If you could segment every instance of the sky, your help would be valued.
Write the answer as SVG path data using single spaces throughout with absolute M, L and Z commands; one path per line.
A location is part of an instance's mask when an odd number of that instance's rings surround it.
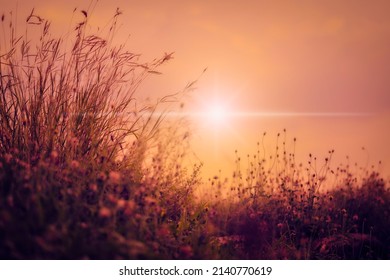
M 76 18 L 71 21 L 73 8 L 89 11 L 91 29 L 106 25 L 119 6 L 122 13 L 116 39 L 126 43 L 129 50 L 138 53 L 147 61 L 174 51 L 174 59 L 160 69 L 164 74 L 148 78 L 138 91 L 141 97 L 156 97 L 180 91 L 189 82 L 197 79 L 196 89 L 187 96 L 185 109 L 191 122 L 192 152 L 204 162 L 203 173 L 205 177 L 218 173 L 221 168 L 224 176 L 230 176 L 234 167 L 235 149 L 242 157 L 256 152 L 256 144 L 267 131 L 267 149 L 271 150 L 275 145 L 277 132 L 287 129 L 286 143 L 291 147 L 295 136 L 297 140 L 295 151 L 300 161 L 306 162 L 309 152 L 323 158 L 331 148 L 335 150 L 335 165 L 346 162 L 346 157 L 364 167 L 382 161 L 381 173 L 390 176 L 390 134 L 389 130 L 390 116 L 390 53 L 388 49 L 390 42 L 390 1 L 331 0 L 320 1 L 182 1 L 178 0 L 150 1 L 101 0 L 97 2 L 88 0 L 53 1 L 41 0 L 0 1 L 0 14 L 15 11 L 22 30 L 25 18 L 34 6 L 37 14 L 52 21 L 53 32 L 64 35 L 82 13 L 75 14 Z

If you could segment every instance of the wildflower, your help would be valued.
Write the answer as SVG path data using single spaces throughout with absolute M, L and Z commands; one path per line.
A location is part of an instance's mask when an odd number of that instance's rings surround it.
M 355 215 L 353 215 L 352 219 L 354 220 L 352 221 L 356 221 L 360 218 L 359 217 L 356 213 Z
M 94 192 L 96 192 L 98 188 L 96 184 L 91 184 L 89 187 L 90 190 Z
M 102 218 L 109 218 L 111 216 L 111 212 L 110 209 L 109 209 L 106 207 L 102 207 L 99 212 L 99 216 Z
M 126 204 L 126 201 L 122 199 L 119 199 L 117 202 L 117 208 L 121 209 L 125 208 Z
M 164 224 L 157 230 L 157 235 L 160 237 L 168 237 L 170 234 L 171 233 L 169 228 L 168 225 Z
M 52 160 L 56 160 L 58 157 L 59 156 L 57 150 L 56 152 L 55 150 L 51 152 L 50 156 Z
M 119 184 L 120 178 L 121 178 L 121 174 L 119 172 L 115 171 L 111 171 L 109 174 L 109 179 L 111 182 L 111 183 L 115 184 Z
M 129 200 L 129 202 L 128 200 L 125 206 L 124 214 L 128 216 L 130 216 L 133 212 L 135 208 L 136 205 L 134 201 L 133 200 Z
M 283 228 L 283 224 L 282 223 L 278 223 L 277 226 L 277 228 L 282 229 Z
M 79 141 L 77 137 L 73 137 L 70 139 L 70 143 L 72 147 L 76 147 L 78 145 Z
M 78 169 L 80 167 L 80 163 L 78 161 L 74 160 L 72 160 L 70 166 L 71 164 L 71 168 L 76 169 Z
M 186 245 L 185 246 L 181 246 L 180 249 L 181 253 L 185 256 L 183 257 L 188 257 L 188 258 L 192 256 L 193 255 L 193 251 L 191 247 L 192 246 Z
M 115 205 L 117 203 L 117 199 L 115 195 L 113 194 L 108 194 L 107 197 L 107 201 L 109 201 L 111 203 Z

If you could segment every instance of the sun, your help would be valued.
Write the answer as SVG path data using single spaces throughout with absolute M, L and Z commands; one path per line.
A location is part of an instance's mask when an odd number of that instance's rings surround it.
M 220 126 L 224 125 L 228 123 L 229 115 L 229 111 L 226 106 L 222 103 L 214 103 L 209 106 L 207 111 L 205 115 L 207 121 L 214 125 L 215 126 Z

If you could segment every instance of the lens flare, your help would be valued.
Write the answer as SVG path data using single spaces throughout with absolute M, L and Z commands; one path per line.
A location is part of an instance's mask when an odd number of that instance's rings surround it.
M 219 105 L 215 104 L 214 105 L 209 107 L 208 112 L 206 115 L 206 118 L 214 124 L 217 125 L 221 125 L 226 123 L 228 118 L 228 111 L 223 105 L 217 104 Z

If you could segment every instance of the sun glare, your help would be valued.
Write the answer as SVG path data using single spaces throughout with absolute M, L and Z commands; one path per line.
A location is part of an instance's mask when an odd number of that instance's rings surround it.
M 226 124 L 228 119 L 228 111 L 226 107 L 224 105 L 220 104 L 213 104 L 213 105 L 209 107 L 205 117 L 206 117 L 206 119 L 214 125 L 218 125 L 218 126 Z

